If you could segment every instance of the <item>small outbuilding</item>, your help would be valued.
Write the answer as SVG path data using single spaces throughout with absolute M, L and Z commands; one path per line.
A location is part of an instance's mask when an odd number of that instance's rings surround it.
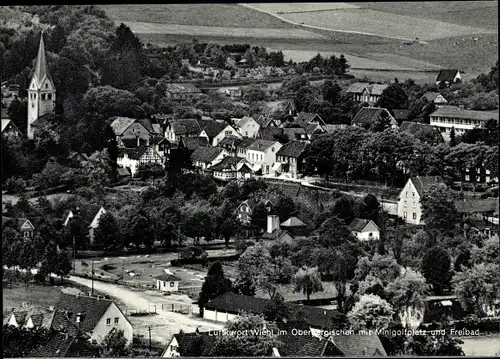
M 177 292 L 179 287 L 180 278 L 177 277 L 171 274 L 166 273 L 156 277 L 156 286 L 159 291 L 166 292 Z
M 357 238 L 362 241 L 366 241 L 377 240 L 380 238 L 380 230 L 378 226 L 371 220 L 367 219 L 361 219 L 357 218 L 348 226 L 348 230 Z

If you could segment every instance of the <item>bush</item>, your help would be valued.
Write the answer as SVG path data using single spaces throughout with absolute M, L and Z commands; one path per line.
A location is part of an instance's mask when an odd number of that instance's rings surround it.
M 5 183 L 5 188 L 9 193 L 13 193 L 17 194 L 26 191 L 26 182 L 20 177 L 10 177 Z

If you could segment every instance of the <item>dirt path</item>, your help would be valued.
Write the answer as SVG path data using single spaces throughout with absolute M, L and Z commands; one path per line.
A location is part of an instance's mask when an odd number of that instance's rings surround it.
M 153 304 L 157 306 L 157 315 L 138 317 L 128 317 L 134 328 L 134 335 L 144 335 L 144 338 L 148 338 L 148 326 L 151 326 L 151 334 L 152 340 L 167 344 L 170 340 L 172 335 L 178 333 L 181 329 L 185 332 L 194 332 L 197 328 L 202 331 L 221 329 L 223 325 L 206 321 L 199 318 L 188 315 L 161 310 L 161 304 L 180 303 L 175 297 L 171 299 L 162 298 L 156 294 L 140 291 L 134 291 L 125 287 L 104 282 L 94 281 L 94 289 L 116 298 L 127 307 L 122 309 L 138 309 L 143 310 L 149 307 L 152 311 Z M 70 276 L 69 280 L 79 284 L 91 287 L 91 280 L 78 277 Z

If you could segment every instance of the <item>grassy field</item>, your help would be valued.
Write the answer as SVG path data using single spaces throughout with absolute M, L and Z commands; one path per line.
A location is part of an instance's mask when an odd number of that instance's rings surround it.
M 494 336 L 482 337 L 464 337 L 458 338 L 463 341 L 462 348 L 466 356 L 485 356 L 498 357 L 500 354 L 500 338 L 499 334 Z
M 236 4 L 167 4 L 133 4 L 128 5 L 101 5 L 111 19 L 122 21 L 132 21 L 156 23 L 201 26 L 211 26 L 249 28 L 259 28 L 282 29 L 292 28 L 290 25 L 270 15 L 266 15 L 240 6 Z

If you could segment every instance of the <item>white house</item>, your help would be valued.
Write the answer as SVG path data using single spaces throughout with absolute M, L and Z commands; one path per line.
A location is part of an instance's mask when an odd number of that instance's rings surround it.
M 275 171 L 272 166 L 276 163 L 276 153 L 280 150 L 283 145 L 276 141 L 261 140 L 259 139 L 247 147 L 247 161 L 253 165 L 254 170 L 261 169 L 263 175 L 273 174 Z
M 164 157 L 159 154 L 155 149 L 155 146 L 140 146 L 142 147 L 130 148 L 119 148 L 118 151 L 117 161 L 117 165 L 124 168 L 128 168 L 133 178 L 141 165 L 150 163 L 159 165 L 164 166 Z
M 447 104 L 448 102 L 444 96 L 437 92 L 426 92 L 422 97 L 423 100 L 425 98 L 428 102 L 432 102 L 435 104 L 436 108 L 438 108 Z
M 438 86 L 442 84 L 444 84 L 447 86 L 453 83 L 459 82 L 463 79 L 461 79 L 461 75 L 458 69 L 441 69 L 436 79 L 436 85 Z
M 195 167 L 203 171 L 216 164 L 222 161 L 225 157 L 229 155 L 227 151 L 223 148 L 217 147 L 199 146 L 201 147 L 196 148 L 191 155 L 191 157 L 194 167 Z
M 156 277 L 156 287 L 159 291 L 166 292 L 177 292 L 179 286 L 180 278 L 177 277 L 171 274 L 170 274 L 165 273 L 161 275 Z
M 232 136 L 239 138 L 243 137 L 238 131 L 228 124 L 211 120 L 200 120 L 199 123 L 202 129 L 198 137 L 205 137 L 208 141 L 211 146 L 217 146 L 225 137 Z
M 416 176 L 409 179 L 403 189 L 400 193 L 398 201 L 398 217 L 402 218 L 408 223 L 419 225 L 424 224 L 421 218 L 422 216 L 422 211 L 420 201 L 424 194 L 426 192 L 433 186 L 446 186 L 443 180 L 440 176 Z
M 357 218 L 346 228 L 358 239 L 363 241 L 380 240 L 380 230 L 378 226 L 371 220 L 367 219 L 362 219 Z
M 63 226 L 68 226 L 70 219 L 74 217 L 77 212 L 83 218 L 84 224 L 88 225 L 89 233 L 88 232 L 89 244 L 92 246 L 94 243 L 94 230 L 98 227 L 101 216 L 107 212 L 102 206 L 96 206 L 92 205 L 82 209 L 76 208 L 75 213 L 71 210 L 68 212 L 63 223 Z
M 233 119 L 234 123 L 234 127 L 239 133 L 241 135 L 248 138 L 256 138 L 260 128 L 260 124 L 252 117 L 244 116 L 246 117 L 244 117 L 240 119 Z

